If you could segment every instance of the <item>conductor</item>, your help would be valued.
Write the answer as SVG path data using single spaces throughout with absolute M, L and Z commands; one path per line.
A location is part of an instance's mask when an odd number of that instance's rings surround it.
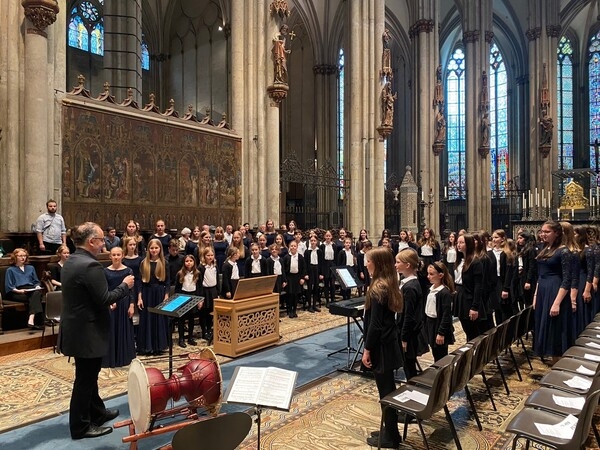
M 63 299 L 58 348 L 64 355 L 75 357 L 75 376 L 70 404 L 69 421 L 70 431 L 72 439 L 92 438 L 112 433 L 112 427 L 102 427 L 103 424 L 119 416 L 119 410 L 107 410 L 98 392 L 98 377 L 101 367 L 102 357 L 108 352 L 109 344 L 110 321 L 109 306 L 122 298 L 127 298 L 127 293 L 134 283 L 134 277 L 129 274 L 115 290 L 109 291 L 102 264 L 95 258 L 104 246 L 104 234 L 100 226 L 89 221 L 76 227 L 74 238 L 77 249 L 65 263 L 61 272 Z

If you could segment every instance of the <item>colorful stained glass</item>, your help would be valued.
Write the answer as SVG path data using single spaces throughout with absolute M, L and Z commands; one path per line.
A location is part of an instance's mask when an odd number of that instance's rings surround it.
M 573 49 L 570 41 L 567 37 L 562 36 L 559 42 L 557 50 L 557 109 L 558 119 L 557 124 L 558 168 L 562 170 L 573 169 L 573 132 L 574 128 L 573 113 Z M 560 190 L 562 195 L 566 181 L 565 181 L 561 181 Z
M 142 69 L 145 70 L 149 70 L 150 68 L 150 56 L 148 46 L 144 40 L 142 40 L 141 49 L 141 53 Z
M 509 161 L 508 138 L 508 88 L 506 68 L 501 52 L 494 42 L 490 49 L 490 67 L 489 82 L 490 92 L 489 96 L 490 100 L 490 162 L 491 184 L 492 197 L 497 198 L 506 196 Z
M 591 38 L 589 48 L 589 61 L 588 65 L 589 81 L 589 97 L 590 119 L 590 168 L 596 169 L 597 161 L 596 150 L 593 144 L 596 140 L 600 140 L 600 31 Z M 594 177 L 593 182 L 597 182 Z
M 102 56 L 104 52 L 103 38 L 104 38 L 103 18 L 102 7 L 105 1 L 101 0 L 78 1 L 71 10 L 69 22 L 68 41 L 68 46 Z
M 465 125 L 465 56 L 461 48 L 455 50 L 447 66 L 446 75 L 447 112 L 447 143 L 448 165 L 448 198 L 453 199 L 464 198 L 466 193 L 466 162 Z

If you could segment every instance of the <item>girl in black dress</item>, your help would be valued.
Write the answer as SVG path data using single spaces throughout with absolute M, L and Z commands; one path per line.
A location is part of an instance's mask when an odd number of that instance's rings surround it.
M 304 254 L 308 275 L 308 293 L 307 293 L 309 305 L 308 312 L 320 312 L 319 306 L 320 302 L 319 285 L 323 280 L 324 261 L 322 252 L 318 245 L 317 237 L 312 235 L 309 241 L 310 243 Z
M 195 296 L 202 296 L 201 290 L 200 273 L 196 266 L 196 258 L 192 255 L 186 255 L 184 260 L 183 267 L 177 272 L 175 287 L 175 293 L 185 294 Z M 193 331 L 197 308 L 187 312 L 183 317 L 179 318 L 178 323 L 179 341 L 178 343 L 181 348 L 187 347 L 184 338 L 184 326 L 186 321 L 188 328 L 188 337 L 187 342 L 191 345 L 198 345 L 193 337 L 194 333 Z M 203 302 L 198 304 L 198 309 L 203 308 Z
M 427 267 L 427 277 L 431 285 L 425 303 L 426 327 L 428 342 L 430 347 L 435 361 L 437 361 L 448 354 L 448 345 L 454 343 L 454 337 L 452 321 L 452 307 L 454 292 L 454 282 L 445 264 L 441 262 L 434 262 Z
M 395 317 L 403 308 L 403 300 L 397 285 L 397 277 L 394 267 L 394 256 L 385 248 L 375 248 L 365 253 L 366 266 L 372 278 L 372 282 L 367 292 L 365 304 L 364 327 L 364 349 L 362 357 L 362 364 L 373 372 L 380 400 L 396 389 L 394 371 L 401 366 L 402 358 L 398 336 L 398 329 L 395 322 Z M 379 436 L 378 432 L 373 432 L 367 439 L 368 444 L 375 447 L 380 444 L 382 448 L 397 448 L 402 440 L 398 430 L 398 416 L 393 408 L 387 408 L 385 413 L 383 435 Z
M 283 260 L 283 288 L 287 291 L 286 302 L 287 312 L 289 318 L 297 318 L 297 305 L 301 290 L 305 282 L 306 272 L 304 257 L 297 252 L 297 245 L 294 241 L 290 243 L 289 252 Z
M 218 297 L 218 289 L 217 284 L 218 280 L 217 269 L 215 258 L 215 254 L 212 248 L 209 247 L 204 249 L 198 269 L 200 274 L 199 278 L 201 286 L 201 294 L 204 298 L 204 302 L 200 310 L 200 323 L 203 338 L 207 341 L 207 345 L 211 345 L 213 338 L 213 325 L 212 314 L 214 307 L 214 299 Z
M 222 282 L 221 286 L 220 297 L 226 299 L 232 299 L 240 277 L 239 268 L 237 262 L 239 258 L 239 249 L 236 247 L 230 246 L 227 251 L 227 258 L 222 267 Z
M 60 291 L 62 286 L 61 281 L 61 270 L 64 264 L 70 255 L 69 247 L 63 244 L 58 248 L 56 253 L 60 258 L 58 262 L 56 263 L 49 264 L 50 274 L 51 276 L 50 281 L 55 291 Z

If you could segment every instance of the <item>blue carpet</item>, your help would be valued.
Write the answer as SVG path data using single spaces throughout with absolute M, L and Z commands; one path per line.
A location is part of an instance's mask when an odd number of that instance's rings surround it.
M 225 391 L 235 368 L 239 366 L 265 367 L 272 366 L 298 371 L 297 388 L 347 365 L 347 353 L 343 352 L 327 357 L 329 353 L 346 347 L 347 343 L 346 325 L 323 332 L 283 345 L 270 348 L 221 365 Z M 70 439 L 68 424 L 68 412 L 63 415 L 49 419 L 21 428 L 0 434 L 0 445 L 2 449 L 33 449 L 48 450 L 71 449 L 89 449 L 106 450 L 118 448 L 127 449 L 130 445 L 123 443 L 121 439 L 129 434 L 126 427 L 115 429 L 112 434 L 99 438 L 74 441 Z M 140 450 L 157 448 L 170 442 L 173 437 L 171 433 L 138 441 L 138 446 Z M 127 396 L 120 396 L 106 401 L 107 408 L 119 408 L 121 415 L 115 420 L 120 421 L 130 417 Z M 351 329 L 351 345 L 356 348 L 361 334 L 353 323 Z M 248 409 L 239 405 L 223 405 L 221 412 L 229 412 Z

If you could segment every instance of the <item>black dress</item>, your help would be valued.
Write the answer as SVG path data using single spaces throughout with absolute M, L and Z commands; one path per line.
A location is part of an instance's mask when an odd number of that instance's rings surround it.
M 157 354 L 167 349 L 169 341 L 169 329 L 167 316 L 156 314 L 148 311 L 148 307 L 154 307 L 163 302 L 169 289 L 168 267 L 166 267 L 166 279 L 162 281 L 155 277 L 155 272 L 157 263 L 154 261 L 150 261 L 150 280 L 147 282 L 142 282 L 142 286 L 141 290 L 144 306 L 140 313 L 140 320 L 137 338 L 137 353 L 146 354 L 152 353 Z
M 116 308 L 110 311 L 110 328 L 109 349 L 108 354 L 103 357 L 102 362 L 102 367 L 111 367 L 109 368 L 128 366 L 135 357 L 135 352 L 134 333 L 132 321 L 129 317 L 128 312 L 129 307 L 134 301 L 133 290 L 129 290 L 129 293 L 116 301 Z M 104 272 L 107 280 L 109 291 L 113 290 L 122 283 L 124 278 L 128 275 L 133 274 L 132 269 L 126 267 L 119 270 L 112 270 L 108 268 L 104 268 Z

